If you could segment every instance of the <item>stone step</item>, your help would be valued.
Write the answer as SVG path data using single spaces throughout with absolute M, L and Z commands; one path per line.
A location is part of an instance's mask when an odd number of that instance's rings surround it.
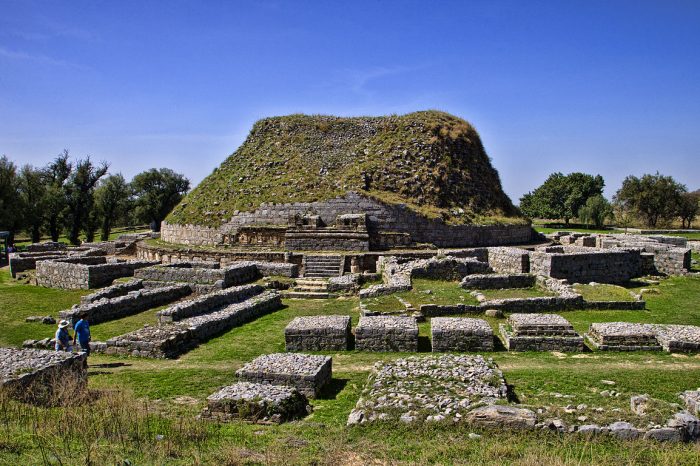
M 338 296 L 336 294 L 325 292 L 315 292 L 287 291 L 282 293 L 282 298 L 293 299 L 328 299 L 335 298 Z
M 327 278 L 339 276 L 339 274 L 336 270 L 334 273 L 323 273 L 315 272 L 305 273 L 305 277 L 312 278 Z
M 337 274 L 339 271 L 339 267 L 308 267 L 304 270 L 308 272 L 310 271 L 315 272 L 333 272 Z

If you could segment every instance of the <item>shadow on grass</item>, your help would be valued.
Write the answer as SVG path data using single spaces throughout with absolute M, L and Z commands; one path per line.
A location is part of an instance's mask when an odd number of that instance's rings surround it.
M 122 362 L 115 362 L 113 363 L 91 364 L 90 364 L 89 368 L 114 368 L 119 367 L 130 366 L 133 364 Z
M 430 352 L 432 351 L 432 347 L 430 338 L 426 336 L 419 336 L 418 339 L 418 352 Z
M 317 399 L 322 400 L 335 400 L 337 396 L 345 387 L 349 381 L 349 379 L 336 378 L 332 378 L 330 382 L 323 388 Z

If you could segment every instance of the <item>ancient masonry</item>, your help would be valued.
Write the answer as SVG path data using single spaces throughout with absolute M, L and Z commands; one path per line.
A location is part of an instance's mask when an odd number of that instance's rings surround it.
M 301 393 L 310 398 L 316 398 L 324 387 L 329 383 L 332 377 L 332 358 L 328 356 L 312 355 L 296 353 L 277 353 L 260 356 L 246 364 L 235 373 L 243 381 L 264 384 L 290 386 L 295 388 Z
M 700 352 L 700 327 L 688 325 L 661 325 L 659 324 L 655 326 L 657 340 L 665 351 L 670 352 Z
M 621 322 L 611 322 L 607 323 L 592 323 L 586 337 L 593 347 L 599 350 L 629 351 L 648 350 L 660 350 L 662 349 L 656 337 L 656 331 L 654 325 L 650 324 L 629 323 Z
M 244 301 L 263 292 L 263 286 L 254 284 L 228 288 L 200 296 L 196 298 L 172 305 L 167 308 L 157 312 L 156 317 L 160 323 L 166 323 L 176 321 L 180 321 L 192 317 L 198 316 L 209 313 L 224 306 Z
M 293 420 L 305 416 L 310 408 L 307 398 L 295 388 L 286 386 L 246 382 L 239 382 L 225 387 L 206 398 L 207 404 L 202 413 L 202 418 L 220 421 L 227 421 L 240 419 L 258 423 L 280 423 Z
M 448 355 L 414 356 L 390 362 L 378 362 L 369 378 L 365 388 L 355 407 L 349 415 L 348 424 L 362 424 L 373 421 L 430 422 L 447 421 L 456 422 L 465 421 L 468 412 L 478 406 L 494 404 L 507 396 L 507 388 L 501 372 L 491 360 L 486 360 L 482 356 Z
M 357 350 L 372 351 L 387 351 L 416 352 L 418 349 L 418 326 L 414 317 L 404 316 L 360 316 L 359 323 L 355 329 L 355 346 Z
M 0 377 L 2 381 L 2 388 L 13 397 L 23 401 L 40 404 L 56 404 L 76 396 L 76 391 L 85 390 L 87 385 L 87 376 L 86 355 L 82 353 L 73 354 L 69 353 L 32 349 L 0 348 Z
M 348 349 L 351 336 L 351 320 L 350 316 L 331 315 L 327 316 L 313 316 L 297 317 L 290 322 L 285 329 L 286 351 L 335 351 Z
M 81 304 L 88 304 L 105 299 L 110 299 L 125 295 L 130 292 L 140 290 L 144 288 L 143 280 L 138 279 L 132 279 L 127 282 L 119 283 L 103 288 L 99 289 L 93 293 L 81 297 Z
M 583 351 L 584 347 L 583 338 L 575 332 L 572 325 L 564 318 L 555 314 L 512 314 L 508 319 L 507 324 L 500 324 L 499 328 L 506 347 L 510 351 L 557 351 L 570 352 Z
M 186 283 L 191 284 L 199 294 L 210 292 L 218 289 L 222 289 L 252 281 L 260 276 L 257 266 L 252 263 L 243 262 L 234 264 L 220 269 L 218 264 L 207 264 L 191 262 L 175 263 L 165 265 L 158 265 L 137 270 L 134 274 L 135 277 L 154 284 L 165 284 Z
M 191 293 L 190 287 L 186 284 L 178 284 L 173 286 L 168 286 L 146 290 L 139 290 L 131 291 L 124 295 L 111 298 L 105 298 L 86 304 L 75 306 L 71 309 L 59 312 L 60 318 L 68 320 L 73 323 L 77 322 L 82 315 L 86 314 L 92 324 L 118 319 L 139 313 L 152 308 L 162 306 L 185 297 Z
M 460 284 L 462 288 L 469 289 L 495 289 L 518 288 L 526 288 L 534 286 L 536 282 L 534 275 L 523 273 L 516 273 L 512 274 L 478 274 L 468 275 L 463 278 Z
M 156 265 L 156 262 L 142 261 L 123 261 L 107 262 L 106 257 L 85 257 L 87 258 L 73 259 L 43 260 L 36 263 L 36 277 L 38 285 L 47 287 L 69 289 L 89 289 L 102 287 L 111 284 L 117 278 L 133 276 L 136 269 Z
M 461 351 L 493 351 L 494 347 L 493 332 L 488 322 L 482 319 L 454 317 L 436 317 L 431 319 L 432 352 Z
M 94 345 L 96 351 L 103 351 L 108 354 L 116 354 L 156 358 L 174 358 L 192 349 L 198 344 L 267 313 L 278 309 L 282 306 L 279 294 L 273 291 L 267 291 L 241 302 L 227 305 L 220 308 L 209 309 L 208 313 L 184 319 L 180 321 L 156 326 L 145 326 L 138 330 L 112 338 L 103 343 Z

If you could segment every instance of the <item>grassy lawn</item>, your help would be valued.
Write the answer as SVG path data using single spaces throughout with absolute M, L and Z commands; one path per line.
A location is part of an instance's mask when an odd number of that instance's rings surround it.
M 695 262 L 695 264 L 691 264 L 691 270 L 696 272 L 700 272 L 700 253 L 694 252 L 693 252 L 691 257 Z
M 596 233 L 605 234 L 615 234 L 624 233 L 624 230 L 614 229 L 591 229 L 583 227 L 578 226 L 566 227 L 564 224 L 560 227 L 555 227 L 534 225 L 533 227 L 536 231 L 540 233 L 547 234 L 554 233 L 560 231 L 565 231 L 581 233 L 588 233 L 592 234 Z
M 538 287 L 531 287 L 527 288 L 503 289 L 482 290 L 480 291 L 488 300 L 497 299 L 525 298 L 555 296 L 555 293 Z
M 112 229 L 110 233 L 109 240 L 114 240 L 124 234 L 148 232 L 151 229 L 121 227 Z M 20 248 L 31 244 L 30 237 L 18 236 L 15 241 L 15 245 Z M 69 245 L 70 243 L 66 235 L 60 235 L 57 242 L 62 242 Z M 52 239 L 48 236 L 43 236 L 40 242 L 50 241 Z M 100 241 L 99 231 L 93 241 Z M 84 235 L 80 236 L 81 241 L 86 241 Z
M 217 337 L 174 361 L 98 356 L 90 357 L 89 386 L 104 395 L 84 409 L 37 409 L 13 402 L 0 404 L 0 464 L 124 464 L 125 459 L 134 464 L 371 464 L 375 463 L 444 464 L 698 464 L 700 446 L 617 441 L 602 437 L 590 440 L 544 432 L 485 431 L 462 425 L 441 424 L 416 426 L 385 424 L 346 428 L 347 416 L 357 401 L 374 363 L 406 355 L 398 353 L 368 353 L 353 351 L 333 353 L 333 382 L 318 399 L 312 401 L 314 412 L 302 420 L 281 425 L 264 426 L 237 422 L 223 424 L 195 420 L 208 395 L 235 380 L 235 370 L 258 355 L 284 350 L 283 328 L 297 315 L 349 314 L 357 325 L 358 298 L 332 300 L 284 300 L 285 307 Z M 579 354 L 539 353 L 509 353 L 502 350 L 487 354 L 499 365 L 519 402 L 537 409 L 545 409 L 548 417 L 579 423 L 627 420 L 644 427 L 649 422 L 663 421 L 674 408 L 679 391 L 697 388 L 700 377 L 700 356 L 659 353 L 584 352 Z M 579 311 L 562 313 L 582 332 L 593 322 L 621 320 L 643 322 L 700 324 L 700 277 L 673 277 L 651 287 L 657 292 L 646 296 L 647 311 Z M 80 292 L 51 290 L 12 283 L 6 269 L 0 270 L 0 315 L 4 330 L 0 334 L 3 345 L 16 345 L 53 327 L 23 323 L 24 315 L 54 313 L 79 301 Z M 419 299 L 459 300 L 464 292 L 454 283 L 416 280 L 414 293 Z M 154 321 L 154 310 L 93 327 L 94 334 L 104 338 Z M 642 418 L 631 414 L 628 397 L 645 392 L 655 399 L 650 413 Z M 429 322 L 419 325 L 422 340 L 429 338 Z M 472 431 L 484 435 L 479 439 L 467 438 Z M 603 396 L 605 390 L 618 392 L 618 396 Z M 503 319 L 488 319 L 494 328 Z
M 582 295 L 585 301 L 634 301 L 629 289 L 620 286 L 605 284 L 592 285 L 584 284 L 578 284 L 574 286 L 575 291 Z
M 415 278 L 412 282 L 413 289 L 409 291 L 401 292 L 390 295 L 367 299 L 363 302 L 370 310 L 382 312 L 397 311 L 403 311 L 406 307 L 396 298 L 398 297 L 411 304 L 415 309 L 419 309 L 422 304 L 455 304 L 459 303 L 464 304 L 478 304 L 478 302 L 469 292 L 460 287 L 458 282 L 454 282 Z

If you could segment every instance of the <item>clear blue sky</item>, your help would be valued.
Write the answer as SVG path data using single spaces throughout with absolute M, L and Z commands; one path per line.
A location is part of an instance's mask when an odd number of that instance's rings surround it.
M 110 161 L 112 170 L 128 177 L 150 167 L 168 167 L 185 174 L 196 184 L 241 144 L 255 119 L 296 112 L 344 115 L 377 115 L 435 108 L 447 111 L 469 120 L 476 127 L 509 195 L 515 200 L 541 183 L 552 171 L 600 173 L 607 182 L 606 195 L 611 196 L 626 175 L 660 171 L 686 184 L 692 191 L 700 186 L 700 1 L 690 1 L 388 1 L 49 1 L 45 2 L 0 0 L 0 151 L 20 164 L 44 165 L 67 147 L 74 156 Z

